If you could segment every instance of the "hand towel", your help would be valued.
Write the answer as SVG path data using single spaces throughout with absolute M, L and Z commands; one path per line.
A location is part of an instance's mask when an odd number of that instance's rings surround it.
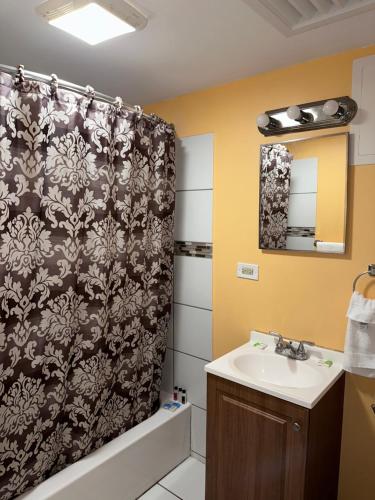
M 344 369 L 349 372 L 371 378 L 375 378 L 375 300 L 367 299 L 358 292 L 354 292 L 352 296 L 347 315 L 348 321 L 345 344 L 344 359 Z

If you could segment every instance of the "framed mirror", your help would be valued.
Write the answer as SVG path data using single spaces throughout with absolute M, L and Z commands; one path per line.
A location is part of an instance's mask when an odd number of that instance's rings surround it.
M 345 253 L 348 154 L 348 133 L 342 133 L 310 138 L 260 145 L 259 248 L 270 250 L 282 250 L 333 253 Z

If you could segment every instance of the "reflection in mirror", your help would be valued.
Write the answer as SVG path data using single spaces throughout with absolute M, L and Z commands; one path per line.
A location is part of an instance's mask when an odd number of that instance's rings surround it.
M 345 245 L 348 148 L 348 133 L 343 133 L 308 139 L 261 145 L 260 150 L 260 203 L 259 226 L 259 248 L 264 249 L 315 251 L 333 253 L 345 253 Z

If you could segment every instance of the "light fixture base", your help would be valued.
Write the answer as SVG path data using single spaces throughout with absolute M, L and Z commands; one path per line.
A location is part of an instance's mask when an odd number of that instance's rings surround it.
M 357 104 L 354 100 L 347 96 L 333 98 L 340 103 L 340 106 L 345 112 L 331 116 L 324 113 L 323 108 L 328 99 L 301 104 L 298 105 L 302 112 L 312 117 L 309 121 L 303 122 L 298 122 L 290 118 L 287 113 L 288 107 L 271 110 L 265 112 L 271 119 L 279 122 L 280 126 L 276 128 L 272 127 L 258 127 L 259 132 L 265 136 L 272 136 L 305 131 L 346 126 L 352 121 L 356 114 L 358 109 Z

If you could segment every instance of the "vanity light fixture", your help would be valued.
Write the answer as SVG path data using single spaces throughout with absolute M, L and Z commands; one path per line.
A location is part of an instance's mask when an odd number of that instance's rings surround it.
M 267 110 L 262 114 L 258 116 L 256 121 L 259 131 L 265 136 L 279 135 L 283 134 L 303 131 L 337 127 L 348 125 L 356 115 L 358 108 L 356 102 L 348 96 L 343 96 L 330 99 L 305 103 L 277 109 Z
M 276 120 L 265 113 L 261 113 L 263 114 L 258 115 L 256 119 L 256 124 L 257 122 L 258 127 L 272 129 L 280 127 L 280 123 Z
M 36 7 L 37 13 L 47 20 L 49 24 L 69 33 L 70 34 L 81 39 L 91 45 L 95 45 L 109 39 L 144 28 L 147 23 L 147 18 L 132 5 L 122 0 L 48 0 Z
M 298 122 L 302 124 L 303 123 L 308 123 L 312 121 L 314 121 L 314 119 L 313 115 L 302 110 L 299 106 L 295 105 L 291 106 L 287 109 L 287 115 L 290 119 Z

